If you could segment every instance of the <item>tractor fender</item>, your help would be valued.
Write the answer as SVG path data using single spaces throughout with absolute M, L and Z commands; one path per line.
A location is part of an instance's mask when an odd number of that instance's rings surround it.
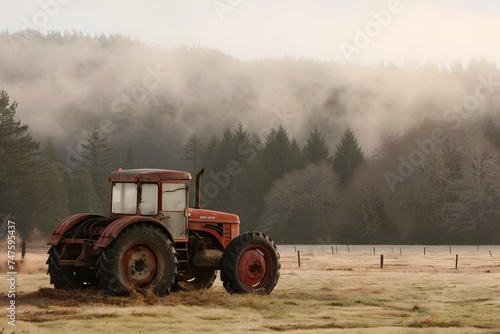
M 124 229 L 129 226 L 138 223 L 142 223 L 146 222 L 154 224 L 160 227 L 167 235 L 170 240 L 173 241 L 172 235 L 171 234 L 167 227 L 160 222 L 152 218 L 141 216 L 131 216 L 129 217 L 123 217 L 116 220 L 109 225 L 102 233 L 97 241 L 94 245 L 93 249 L 96 250 L 107 247 L 120 233 Z
M 104 216 L 96 214 L 90 213 L 82 213 L 69 216 L 60 221 L 53 230 L 52 234 L 47 243 L 49 245 L 58 245 L 63 238 L 65 233 L 77 224 L 90 219 L 101 218 L 105 218 Z

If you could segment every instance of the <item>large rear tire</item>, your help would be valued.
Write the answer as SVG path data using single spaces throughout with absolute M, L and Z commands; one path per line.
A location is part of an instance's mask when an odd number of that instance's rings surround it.
M 46 262 L 48 269 L 47 273 L 50 277 L 50 283 L 53 284 L 56 289 L 61 289 L 66 290 L 87 288 L 97 284 L 96 272 L 84 267 L 66 266 L 59 266 L 59 259 L 62 253 L 63 244 L 58 244 L 50 248 L 48 252 L 49 256 Z
M 230 293 L 252 293 L 269 294 L 275 287 L 279 278 L 280 262 L 280 256 L 277 248 L 274 242 L 267 236 L 259 232 L 246 232 L 233 239 L 224 252 L 222 262 L 221 279 L 226 290 Z
M 120 296 L 129 295 L 131 290 L 142 291 L 150 290 L 155 294 L 159 296 L 167 295 L 170 291 L 176 275 L 176 255 L 172 243 L 163 231 L 158 227 L 151 224 L 141 224 L 132 225 L 121 232 L 111 244 L 102 251 L 99 261 L 99 267 L 100 287 L 110 294 Z

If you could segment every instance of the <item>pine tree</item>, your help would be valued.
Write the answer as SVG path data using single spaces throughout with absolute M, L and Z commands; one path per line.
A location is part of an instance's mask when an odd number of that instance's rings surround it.
M 69 199 L 69 179 L 65 167 L 62 163 L 56 151 L 54 142 L 49 138 L 42 152 L 42 173 L 39 184 L 37 188 L 37 200 L 33 216 L 34 228 L 36 227 L 44 235 L 48 235 L 59 221 L 70 214 Z
M 138 167 L 134 151 L 132 147 L 132 146 L 129 145 L 127 149 L 126 157 L 125 159 L 123 168 L 126 169 L 134 169 Z
M 188 142 L 184 145 L 183 152 L 183 156 L 182 160 L 185 161 L 190 171 L 195 173 L 202 168 L 205 148 L 205 146 L 200 140 L 196 134 L 194 134 L 189 138 Z
M 281 178 L 283 175 L 291 170 L 289 163 L 290 157 L 290 149 L 291 143 L 288 134 L 282 125 L 277 129 L 272 129 L 267 135 L 265 139 L 265 145 L 263 151 L 263 161 L 264 165 L 267 169 L 271 179 L 271 182 Z
M 91 172 L 84 172 L 79 174 L 79 177 L 72 182 L 70 188 L 70 203 L 71 211 L 77 213 L 92 213 L 103 214 L 105 213 L 103 209 L 105 205 L 109 202 L 103 203 L 95 190 L 90 173 Z
M 341 139 L 340 143 L 336 146 L 336 151 L 333 156 L 333 166 L 334 170 L 338 175 L 340 179 L 340 186 L 347 187 L 356 170 L 364 160 L 364 155 L 361 149 L 353 131 L 348 128 Z
M 90 178 L 92 181 L 94 189 L 102 203 L 109 203 L 109 188 L 105 178 L 109 172 L 109 165 L 112 159 L 112 149 L 108 146 L 106 137 L 104 137 L 98 129 L 94 129 L 87 137 L 87 142 L 81 145 L 82 148 L 79 159 L 77 159 L 78 167 L 77 171 L 80 176 L 83 173 L 89 173 Z
M 300 147 L 295 139 L 293 139 L 291 143 L 289 148 L 289 152 L 287 162 L 287 169 L 289 172 L 297 169 L 304 168 L 306 165 L 306 161 L 304 160 L 304 156 L 301 151 Z
M 490 140 L 498 147 L 500 147 L 500 124 L 495 123 L 495 121 L 491 118 L 487 120 L 484 131 Z
M 228 128 L 226 128 L 219 142 L 215 149 L 212 160 L 206 171 L 204 179 L 205 186 L 203 187 L 202 192 L 204 196 L 210 203 L 210 207 L 222 211 L 229 211 L 231 204 L 231 194 L 232 180 L 226 169 L 229 162 L 235 159 L 234 151 L 234 139 L 232 131 Z
M 26 224 L 20 226 L 21 232 L 29 232 L 30 228 L 27 225 L 31 210 L 35 204 L 35 186 L 39 179 L 40 168 L 36 158 L 39 151 L 39 143 L 33 139 L 28 130 L 28 125 L 22 124 L 20 120 L 16 120 L 16 110 L 18 105 L 16 102 L 10 103 L 8 93 L 4 90 L 0 90 L 0 190 L 0 214 L 12 214 L 14 219 Z
M 203 168 L 207 168 L 211 165 L 215 155 L 216 150 L 219 145 L 219 140 L 214 134 L 210 139 L 208 143 L 206 145 L 205 151 L 202 156 L 202 166 Z
M 306 164 L 311 163 L 318 163 L 327 160 L 329 156 L 329 152 L 324 135 L 320 132 L 316 126 L 315 126 L 313 130 L 309 132 L 309 134 L 306 145 L 303 149 L 303 154 L 305 161 L 306 159 Z

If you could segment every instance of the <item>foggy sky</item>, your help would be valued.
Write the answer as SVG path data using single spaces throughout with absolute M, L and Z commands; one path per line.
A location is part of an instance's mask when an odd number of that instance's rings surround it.
M 384 1 L 336 0 L 307 1 L 289 0 L 226 0 L 176 1 L 150 0 L 133 2 L 114 0 L 102 1 L 60 0 L 14 1 L 0 0 L 0 30 L 18 31 L 31 26 L 45 32 L 50 30 L 65 31 L 76 30 L 92 34 L 103 34 L 119 33 L 133 37 L 151 45 L 166 48 L 174 48 L 180 45 L 201 46 L 218 49 L 241 59 L 290 56 L 315 59 L 375 63 L 381 60 L 400 64 L 411 59 L 423 63 L 429 61 L 444 65 L 457 60 L 466 63 L 473 59 L 484 58 L 499 62 L 500 48 L 496 35 L 500 28 L 500 2 L 492 0 L 468 1 L 463 0 L 423 1 L 388 0 Z M 357 33 L 373 28 L 367 47 L 358 48 L 361 52 L 347 58 L 340 48 L 346 43 L 355 46 Z M 380 13 L 390 11 L 391 6 L 398 9 L 387 18 Z M 376 19 L 377 14 L 382 16 L 382 21 Z M 372 24 L 380 22 L 378 27 Z
M 442 66 L 453 66 L 457 61 L 466 66 L 473 59 L 485 59 L 499 63 L 500 51 L 496 36 L 500 28 L 500 3 L 493 1 L 230 1 L 150 1 L 132 2 L 112 1 L 46 0 L 17 2 L 0 0 L 0 30 L 14 32 L 24 28 L 36 28 L 45 33 L 52 31 L 77 31 L 93 35 L 117 33 L 137 39 L 153 47 L 132 43 L 121 43 L 108 47 L 85 41 L 59 44 L 35 38 L 16 43 L 6 39 L 0 41 L 0 89 L 6 89 L 12 99 L 19 102 L 18 115 L 40 141 L 52 136 L 60 146 L 68 144 L 74 150 L 92 128 L 114 126 L 107 134 L 114 145 L 140 142 L 152 149 L 162 141 L 179 150 L 191 134 L 198 133 L 205 139 L 212 134 L 221 134 L 224 127 L 235 128 L 240 120 L 245 128 L 263 135 L 272 127 L 284 124 L 288 132 L 303 145 L 310 129 L 316 125 L 325 134 L 332 153 L 344 129 L 351 126 L 367 153 L 375 146 L 380 135 L 387 131 L 403 132 L 426 117 L 441 119 L 454 104 L 461 102 L 477 88 L 479 74 L 485 77 L 493 73 L 488 66 L 458 77 L 436 73 L 436 68 L 425 64 L 430 61 Z M 145 97 L 136 99 L 123 115 L 124 102 L 118 99 L 148 85 Z M 499 107 L 500 99 L 497 92 L 480 106 L 485 110 Z M 176 50 L 180 46 L 207 46 L 208 51 L 186 52 Z M 283 60 L 286 55 L 320 61 Z M 160 72 L 155 81 L 145 81 L 152 72 Z M 271 57 L 279 60 L 256 61 Z M 364 68 L 361 64 L 378 64 Z M 399 67 L 387 66 L 392 61 Z

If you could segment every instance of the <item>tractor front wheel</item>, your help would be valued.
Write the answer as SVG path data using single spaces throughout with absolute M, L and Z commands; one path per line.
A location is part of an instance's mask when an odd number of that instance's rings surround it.
M 176 275 L 176 258 L 172 243 L 161 229 L 151 224 L 135 224 L 122 231 L 111 244 L 102 251 L 99 261 L 99 267 L 100 287 L 110 294 L 119 296 L 128 295 L 132 289 L 139 291 L 151 290 L 156 295 L 163 296 L 169 293 Z
M 221 279 L 226 290 L 230 293 L 254 293 L 269 294 L 275 287 L 279 278 L 280 262 L 280 255 L 274 242 L 267 236 L 259 232 L 246 232 L 233 239 L 224 252 L 222 262 Z

